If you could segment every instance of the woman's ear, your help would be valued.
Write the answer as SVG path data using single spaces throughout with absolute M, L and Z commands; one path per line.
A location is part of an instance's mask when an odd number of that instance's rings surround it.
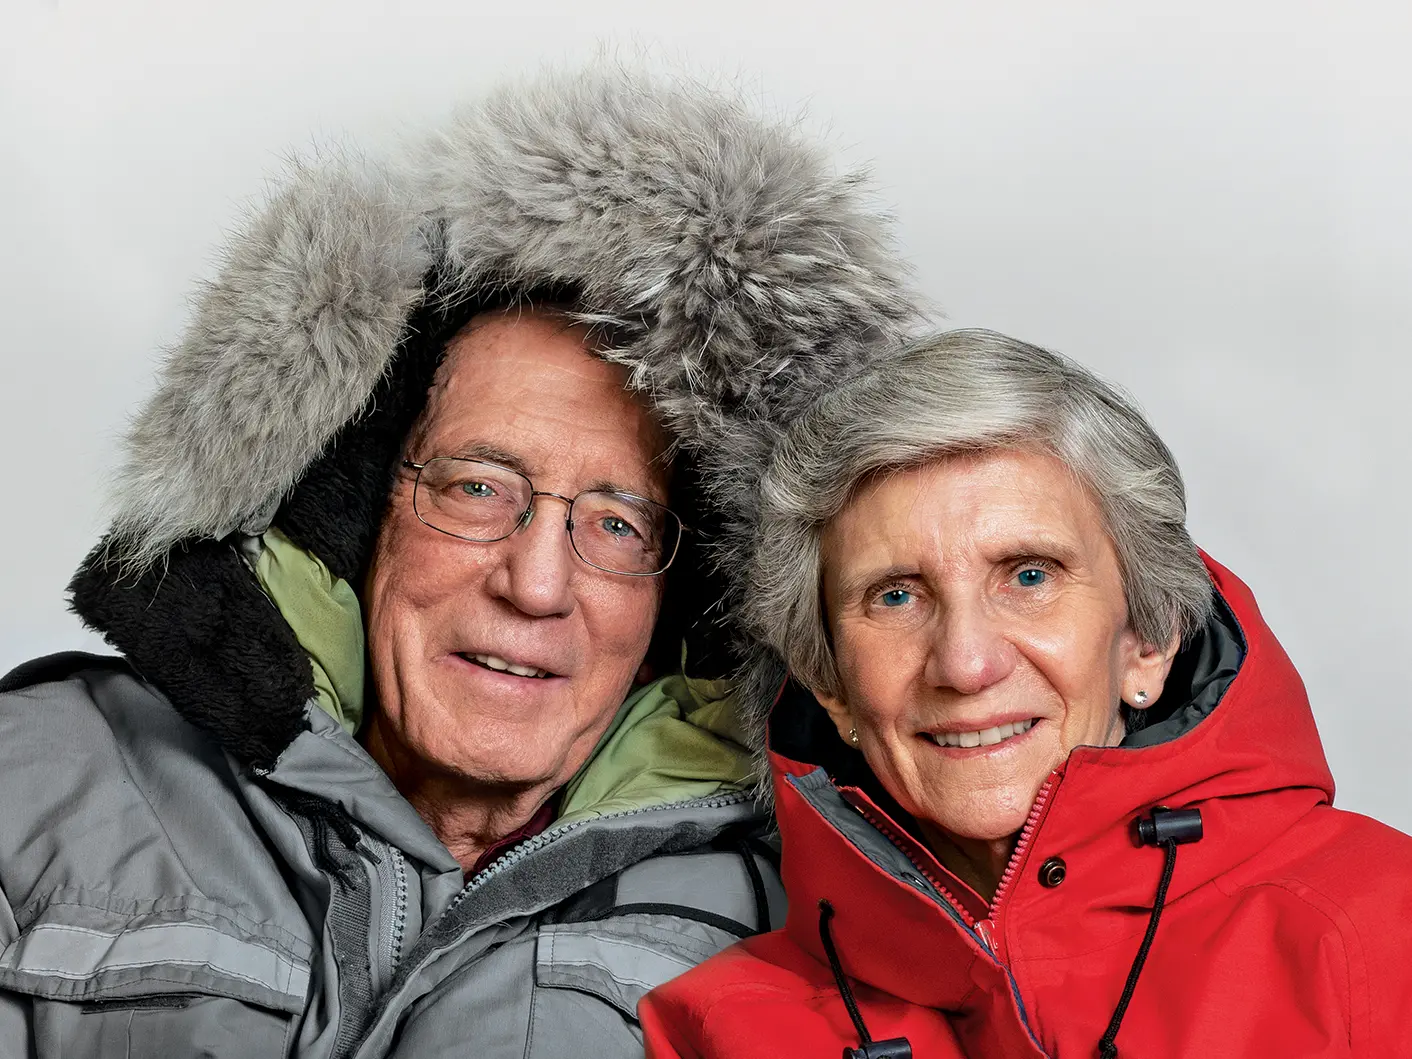
M 1180 635 L 1174 635 L 1169 643 L 1161 647 L 1143 643 L 1133 634 L 1121 682 L 1121 699 L 1129 706 L 1136 709 L 1145 709 L 1157 701 L 1162 695 L 1172 664 L 1181 644 Z
M 845 703 L 828 695 L 815 692 L 815 698 L 829 715 L 843 741 L 853 747 L 854 743 L 850 735 L 856 731 L 856 725 L 851 712 Z

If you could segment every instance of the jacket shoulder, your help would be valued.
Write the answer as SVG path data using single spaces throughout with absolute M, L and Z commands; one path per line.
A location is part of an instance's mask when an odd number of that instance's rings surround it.
M 145 683 L 123 660 L 73 654 L 37 660 L 8 675 L 0 700 L 0 806 L 0 890 L 22 921 L 39 915 L 54 902 L 78 902 L 109 910 L 152 901 L 210 901 L 244 913 L 271 889 L 287 890 L 244 808 L 235 775 L 223 752 L 206 734 L 183 719 L 155 686 Z
M 1386 922 L 1393 909 L 1412 905 L 1412 837 L 1371 818 L 1322 804 L 1311 811 L 1260 856 L 1253 859 L 1231 874 L 1230 884 L 1241 889 L 1268 883 L 1323 899 L 1334 920 L 1346 916 L 1378 923 L 1381 930 L 1394 924 Z M 1412 934 L 1412 917 L 1397 921 Z
M 0 678 L 0 695 L 38 685 L 66 680 L 82 672 L 91 670 L 132 671 L 127 661 L 119 656 L 107 656 L 75 651 L 68 651 L 42 656 L 20 664 Z
M 1400 1014 L 1412 1007 L 1412 886 L 1412 837 L 1363 815 L 1320 805 L 1283 836 L 1267 856 L 1254 858 L 1233 880 L 1244 894 L 1274 886 L 1310 913 L 1313 928 L 1341 953 L 1340 963 L 1345 967 L 1350 1027 L 1355 1055 L 1412 1054 L 1412 1028 Z

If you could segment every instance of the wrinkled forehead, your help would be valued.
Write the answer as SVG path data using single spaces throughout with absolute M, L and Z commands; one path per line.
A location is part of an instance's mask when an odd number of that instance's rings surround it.
M 1077 559 L 1080 554 L 1111 547 L 1099 505 L 1079 477 L 1061 460 L 1045 451 L 999 448 L 987 451 L 950 454 L 937 459 L 868 476 L 857 487 L 837 516 L 824 527 L 822 545 L 826 572 L 865 564 L 881 555 L 903 556 L 922 551 L 948 557 L 978 550 L 988 553 L 996 548 Z
M 420 461 L 435 456 L 468 456 L 501 462 L 531 477 L 538 488 L 554 491 L 608 486 L 664 500 L 670 474 L 670 437 L 646 398 L 630 389 L 627 370 L 597 354 L 599 335 L 563 311 L 546 307 L 516 308 L 476 315 L 448 342 L 423 413 L 409 438 L 407 452 Z

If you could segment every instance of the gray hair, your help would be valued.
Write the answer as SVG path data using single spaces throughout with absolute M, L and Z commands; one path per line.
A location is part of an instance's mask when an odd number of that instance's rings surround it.
M 786 430 L 762 482 L 761 517 L 740 604 L 744 627 L 779 653 L 799 680 L 817 692 L 838 696 L 841 692 L 821 598 L 821 534 L 863 482 L 878 474 L 957 456 L 1006 449 L 1045 452 L 1064 462 L 1097 500 L 1119 560 L 1131 626 L 1146 644 L 1163 645 L 1204 625 L 1213 605 L 1210 577 L 1186 528 L 1185 489 L 1173 456 L 1130 397 L 1074 361 L 1009 337 L 984 330 L 957 330 L 931 337 L 877 360 L 824 396 Z

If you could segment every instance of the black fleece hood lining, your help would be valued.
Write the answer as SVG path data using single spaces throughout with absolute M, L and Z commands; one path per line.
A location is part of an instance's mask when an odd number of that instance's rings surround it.
M 1183 644 L 1172 664 L 1163 695 L 1145 711 L 1143 725 L 1128 734 L 1119 746 L 1130 748 L 1156 746 L 1184 736 L 1214 712 L 1237 675 L 1247 650 L 1245 637 L 1233 613 L 1219 593 L 1213 590 L 1213 611 L 1205 626 Z M 769 749 L 793 761 L 821 766 L 837 785 L 860 788 L 894 819 L 912 829 L 910 816 L 889 795 L 867 765 L 861 752 L 844 743 L 827 713 L 807 689 L 790 679 L 769 718 Z

